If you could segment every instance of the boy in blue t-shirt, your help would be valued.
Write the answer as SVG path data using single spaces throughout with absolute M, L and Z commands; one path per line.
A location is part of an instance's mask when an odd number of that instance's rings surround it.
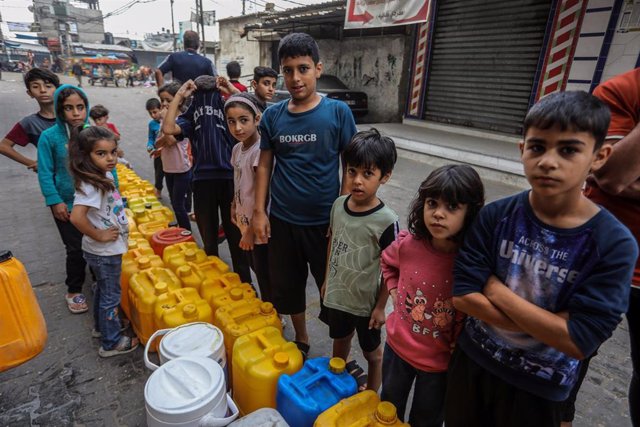
M 446 426 L 560 426 L 563 403 L 577 380 L 581 365 L 614 331 L 627 307 L 629 287 L 639 248 L 629 231 L 605 209 L 593 203 L 582 194 L 582 186 L 589 172 L 601 168 L 611 153 L 611 145 L 603 145 L 610 118 L 609 110 L 600 100 L 584 92 L 565 92 L 549 95 L 532 107 L 524 121 L 524 140 L 520 145 L 525 173 L 532 189 L 492 203 L 480 212 L 457 258 L 454 270 L 454 306 L 469 316 L 449 366 L 445 416 Z
M 148 138 L 146 147 L 147 151 L 153 159 L 154 163 L 154 174 L 155 180 L 154 184 L 156 197 L 160 198 L 163 187 L 164 174 L 160 154 L 156 149 L 155 142 L 159 133 L 161 124 L 161 102 L 156 98 L 151 98 L 146 101 L 145 107 L 151 119 L 148 124 Z
M 267 109 L 260 122 L 261 150 L 256 177 L 256 195 L 253 222 L 256 236 L 265 241 L 269 238 L 269 259 L 275 307 L 281 314 L 290 314 L 295 331 L 295 342 L 305 354 L 310 349 L 305 319 L 306 302 L 305 291 L 308 269 L 310 269 L 318 287 L 323 286 L 326 270 L 327 231 L 332 204 L 340 193 L 339 168 L 341 153 L 356 132 L 355 120 L 348 106 L 343 102 L 320 96 L 316 91 L 316 82 L 323 70 L 316 41 L 306 33 L 291 33 L 280 41 L 278 54 L 286 86 L 292 97 Z M 267 214 L 267 193 L 271 196 L 270 214 Z

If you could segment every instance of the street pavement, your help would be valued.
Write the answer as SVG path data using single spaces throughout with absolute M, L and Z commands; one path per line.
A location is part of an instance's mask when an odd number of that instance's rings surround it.
M 0 426 L 145 426 L 144 385 L 150 373 L 144 366 L 141 348 L 131 354 L 103 360 L 98 355 L 99 341 L 91 337 L 92 314 L 73 315 L 68 311 L 64 300 L 65 286 L 64 249 L 50 212 L 44 205 L 35 174 L 6 158 L 0 157 L 0 249 L 10 249 L 25 265 L 47 323 L 48 339 L 46 347 L 40 355 L 25 364 L 0 374 Z M 628 426 L 627 385 L 631 374 L 627 325 L 625 319 L 611 338 L 600 348 L 598 356 L 594 359 L 578 399 L 575 426 Z M 110 110 L 110 119 L 122 132 L 121 147 L 137 173 L 146 179 L 153 181 L 153 166 L 145 151 L 148 117 L 144 107 L 146 99 L 155 96 L 155 88 L 141 88 L 89 87 L 85 88 L 92 105 L 103 104 Z M 426 156 L 402 151 L 390 181 L 381 188 L 380 197 L 400 215 L 402 227 L 406 226 L 407 208 L 420 183 L 433 168 Z M 37 104 L 27 96 L 19 74 L 4 73 L 0 85 L 0 134 L 4 136 L 18 119 L 37 110 Z M 307 285 L 308 307 L 307 315 L 311 338 L 311 357 L 331 355 L 331 343 L 326 326 L 316 319 L 319 311 L 318 292 L 311 278 Z M 487 202 L 516 192 L 521 189 L 485 179 Z M 230 264 L 229 253 L 225 242 L 221 249 L 221 259 Z M 363 366 L 364 361 L 355 341 L 353 354 Z M 35 157 L 35 149 L 30 146 L 19 150 L 26 155 Z M 89 276 L 83 291 L 91 298 Z M 286 326 L 285 337 L 292 339 L 292 327 Z M 74 83 L 70 77 L 62 77 L 63 82 Z M 164 192 L 164 202 L 168 204 L 168 195 Z

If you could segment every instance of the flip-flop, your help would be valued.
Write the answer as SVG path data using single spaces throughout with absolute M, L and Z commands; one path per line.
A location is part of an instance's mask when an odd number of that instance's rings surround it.
M 297 341 L 293 341 L 294 345 L 295 344 L 302 354 L 303 358 L 303 362 L 305 362 L 308 358 L 308 354 L 310 350 L 310 346 L 309 344 Z
M 80 314 L 88 311 L 88 307 L 86 297 L 82 294 L 78 294 L 72 297 L 67 297 L 65 294 L 65 299 L 67 303 L 67 306 L 70 312 L 74 314 Z M 78 305 L 81 308 L 77 308 Z
M 110 350 L 106 350 L 101 346 L 98 352 L 100 357 L 106 358 L 129 353 L 133 351 L 138 347 L 139 343 L 138 338 L 131 338 L 126 336 L 122 336 L 117 344 L 114 348 Z
M 358 388 L 358 392 L 366 390 L 368 377 L 363 368 L 359 365 L 355 359 L 347 363 L 345 367 L 347 371 L 356 381 Z

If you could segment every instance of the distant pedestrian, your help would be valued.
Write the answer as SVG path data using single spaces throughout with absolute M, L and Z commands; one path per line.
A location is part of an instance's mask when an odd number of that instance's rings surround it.
M 97 285 L 94 296 L 94 328 L 92 336 L 101 338 L 101 346 L 98 353 L 102 357 L 110 357 L 128 353 L 136 349 L 138 345 L 138 339 L 122 335 L 119 308 L 121 300 L 120 278 L 122 263 L 122 254 L 126 253 L 128 248 L 128 222 L 122 199 L 117 189 L 111 172 L 117 164 L 117 144 L 114 134 L 107 129 L 95 126 L 85 128 L 79 127 L 72 129 L 69 153 L 69 169 L 74 179 L 75 195 L 70 221 L 84 235 L 82 239 L 82 249 L 85 259 L 96 276 Z
M 151 98 L 146 101 L 145 107 L 151 119 L 148 124 L 148 138 L 146 147 L 147 151 L 154 162 L 155 182 L 155 195 L 160 199 L 163 186 L 164 175 L 161 156 L 162 148 L 156 146 L 156 142 L 161 124 L 161 102 L 156 98 Z
M 158 87 L 164 85 L 164 74 L 171 72 L 173 80 L 178 80 L 183 83 L 189 80 L 193 80 L 202 75 L 216 76 L 217 74 L 214 66 L 211 60 L 203 56 L 198 53 L 199 41 L 199 36 L 197 32 L 193 31 L 185 31 L 183 38 L 184 51 L 170 54 L 160 65 L 155 71 L 156 83 Z
M 231 61 L 226 65 L 226 69 L 229 83 L 235 87 L 239 92 L 247 92 L 247 87 L 241 83 L 237 80 L 241 77 L 241 68 L 240 64 L 236 61 Z M 224 94 L 222 95 L 225 100 L 229 98 L 230 95 Z
M 78 82 L 78 86 L 82 88 L 82 79 L 83 71 L 81 66 L 79 62 L 74 62 L 73 66 L 72 67 L 72 73 L 76 78 Z
M 115 125 L 109 121 L 109 110 L 101 104 L 97 104 L 91 108 L 90 112 L 90 116 L 96 126 L 104 127 L 111 131 L 115 135 L 117 143 L 120 140 L 121 136 L 119 131 Z

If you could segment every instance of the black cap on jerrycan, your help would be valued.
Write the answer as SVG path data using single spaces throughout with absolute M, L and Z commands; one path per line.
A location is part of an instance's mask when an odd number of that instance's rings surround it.
M 13 258 L 13 255 L 11 251 L 7 250 L 0 250 L 0 263 L 7 261 L 8 261 Z

